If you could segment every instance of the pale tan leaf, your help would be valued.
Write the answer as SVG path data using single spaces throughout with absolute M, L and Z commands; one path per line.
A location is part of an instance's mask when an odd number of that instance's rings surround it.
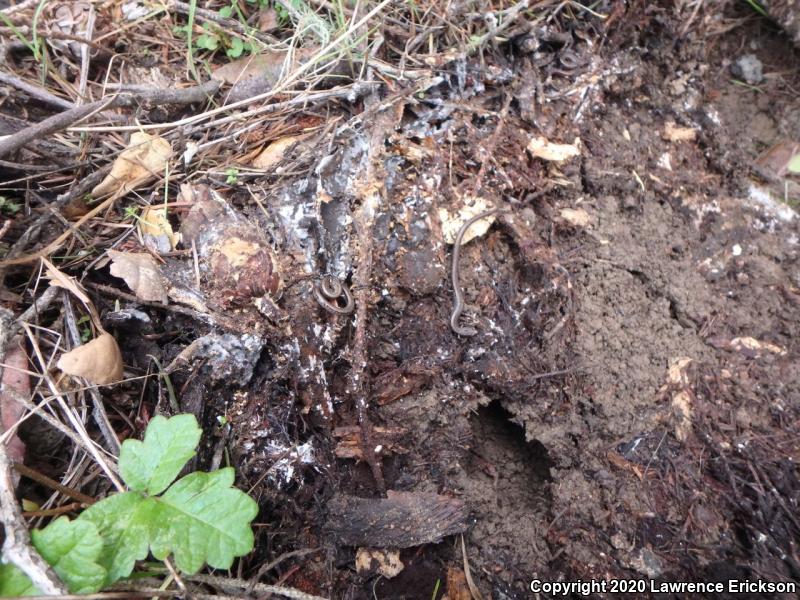
M 473 217 L 492 208 L 491 204 L 482 197 L 469 198 L 470 202 L 466 204 L 454 214 L 443 208 L 438 209 L 444 239 L 447 244 L 453 244 L 461 227 Z M 465 233 L 461 242 L 462 246 L 477 237 L 484 235 L 495 221 L 495 216 L 489 216 L 473 223 Z
M 138 229 L 144 243 L 147 247 L 154 251 L 164 253 L 174 250 L 180 240 L 180 235 L 175 233 L 167 217 L 167 211 L 165 207 L 161 206 L 147 206 L 143 210 L 141 215 L 138 220 Z
M 129 287 L 133 290 L 138 298 L 145 301 L 167 303 L 168 299 L 167 292 L 159 265 L 151 255 L 146 253 L 125 253 L 112 250 L 108 250 L 108 254 L 113 262 L 110 269 L 111 274 L 124 280 Z
M 271 52 L 267 51 L 261 54 L 245 56 L 225 64 L 215 69 L 212 74 L 212 78 L 229 84 L 233 84 L 252 77 L 259 77 L 275 83 L 280 76 L 287 55 L 285 51 Z
M 73 376 L 82 377 L 91 383 L 98 385 L 103 385 L 120 381 L 123 377 L 123 363 L 121 353 L 116 341 L 111 334 L 105 332 L 93 340 L 62 355 L 57 363 L 57 367 L 67 374 Z
M 129 146 L 116 159 L 110 172 L 103 181 L 92 190 L 92 196 L 96 197 L 117 192 L 125 193 L 137 187 L 164 172 L 168 161 L 172 154 L 171 144 L 166 140 L 158 136 L 152 136 L 144 132 L 136 132 L 131 135 Z
M 540 158 L 547 161 L 561 162 L 574 157 L 580 155 L 580 139 L 577 137 L 574 144 L 564 144 L 554 143 L 541 136 L 537 136 L 530 141 L 527 147 L 532 156 Z
M 49 261 L 46 258 L 42 258 L 47 274 L 50 279 L 51 285 L 57 286 L 67 290 L 75 296 L 88 307 L 93 307 L 92 303 L 81 286 L 71 277 L 62 272 Z
M 269 169 L 281 161 L 288 150 L 297 142 L 301 140 L 303 136 L 288 136 L 277 140 L 268 145 L 265 149 L 256 156 L 252 162 L 252 166 L 259 169 Z

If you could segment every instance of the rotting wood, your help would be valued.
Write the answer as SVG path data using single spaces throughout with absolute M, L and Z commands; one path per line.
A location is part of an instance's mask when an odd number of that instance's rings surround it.
M 376 448 L 381 448 L 375 453 L 381 455 L 392 454 L 404 454 L 408 452 L 407 448 L 403 447 L 402 441 L 407 438 L 409 431 L 402 427 L 378 427 L 373 427 L 371 439 Z M 335 451 L 336 457 L 363 460 L 364 456 L 361 446 L 360 428 L 356 426 L 348 426 L 334 428 L 333 435 L 338 441 Z
M 447 536 L 466 531 L 467 512 L 463 502 L 457 499 L 430 493 L 398 492 L 390 491 L 386 499 L 371 499 L 340 495 L 333 498 L 328 504 L 329 514 L 325 531 L 340 545 L 382 548 L 404 548 L 438 542 Z

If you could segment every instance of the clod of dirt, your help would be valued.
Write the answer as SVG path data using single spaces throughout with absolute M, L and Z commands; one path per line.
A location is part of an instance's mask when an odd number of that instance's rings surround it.
M 762 82 L 763 78 L 763 66 L 760 60 L 753 54 L 747 54 L 738 58 L 731 64 L 731 71 L 732 75 L 752 85 L 756 85 Z
M 237 336 L 230 334 L 210 334 L 195 340 L 178 355 L 166 370 L 170 372 L 182 365 L 189 365 L 199 358 L 203 361 L 202 366 L 209 370 L 211 379 L 216 382 L 225 381 L 232 385 L 244 385 L 250 380 L 264 344 L 263 340 L 257 336 L 248 334 Z

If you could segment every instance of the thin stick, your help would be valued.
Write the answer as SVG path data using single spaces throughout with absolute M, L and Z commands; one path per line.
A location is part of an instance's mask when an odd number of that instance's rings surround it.
M 3 546 L 3 556 L 24 572 L 36 587 L 48 594 L 63 594 L 68 591 L 56 574 L 31 545 L 30 537 L 15 496 L 10 463 L 6 451 L 5 444 L 0 443 L 0 516 L 4 525 L 5 539 Z M 13 337 L 8 335 L 13 321 L 13 314 L 6 309 L 0 309 L 0 362 L 4 360 L 8 345 Z M 0 367 L 0 383 L 2 380 L 2 367 Z
M 14 461 L 13 466 L 16 471 L 22 475 L 46 487 L 53 489 L 74 500 L 82 504 L 91 505 L 95 503 L 95 499 L 69 487 L 65 486 L 41 473 L 28 467 L 20 462 Z
M 142 104 L 154 106 L 165 104 L 190 104 L 201 102 L 214 95 L 221 85 L 220 81 L 210 80 L 201 85 L 178 89 L 166 89 L 154 88 L 147 91 L 127 92 L 95 102 L 72 108 L 21 130 L 0 141 L 0 158 L 11 153 L 38 139 L 68 128 L 96 113 L 106 109 L 122 107 L 130 107 Z M 134 126 L 134 131 L 141 128 Z
M 252 588 L 258 595 L 271 593 L 298 600 L 327 600 L 319 596 L 309 594 L 293 588 L 256 583 Z M 186 580 L 220 587 L 224 589 L 225 587 L 244 590 L 250 586 L 250 582 L 245 580 L 205 575 L 195 575 L 185 577 Z
M 74 103 L 56 96 L 50 92 L 38 86 L 29 83 L 12 74 L 0 71 L 0 82 L 14 87 L 24 92 L 30 96 L 43 102 L 62 109 L 67 110 L 74 108 Z
M 302 75 L 316 67 L 320 60 L 355 31 L 365 24 L 394 0 L 383 0 L 353 26 L 317 52 L 278 85 L 266 92 L 211 110 L 175 121 L 167 123 L 117 127 L 109 129 L 101 127 L 76 129 L 69 129 L 77 131 L 127 131 L 173 129 L 173 128 L 205 121 L 219 114 L 251 104 L 267 100 L 287 90 L 290 85 L 300 80 Z

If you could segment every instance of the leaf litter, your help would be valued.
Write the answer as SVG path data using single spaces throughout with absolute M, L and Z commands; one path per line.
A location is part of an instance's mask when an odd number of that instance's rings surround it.
M 28 365 L 32 387 L 2 379 L 26 404 L 3 403 L 3 428 L 18 428 L 29 449 L 14 460 L 53 456 L 46 472 L 99 498 L 108 491 L 116 463 L 86 452 L 86 438 L 113 456 L 123 438 L 119 467 L 129 491 L 109 497 L 125 514 L 92 507 L 76 520 L 55 516 L 43 530 L 81 539 L 79 561 L 61 550 L 45 557 L 70 590 L 90 591 L 102 568 L 110 581 L 129 575 L 138 559 L 169 557 L 190 594 L 245 592 L 234 579 L 192 579 L 203 564 L 226 569 L 253 544 L 257 551 L 236 565 L 252 591 L 337 596 L 346 591 L 427 598 L 443 584 L 448 597 L 515 597 L 535 571 L 554 580 L 597 576 L 586 556 L 599 557 L 603 574 L 702 579 L 722 539 L 751 540 L 735 547 L 736 568 L 751 576 L 784 555 L 791 575 L 796 524 L 785 510 L 797 493 L 791 423 L 798 396 L 787 366 L 796 355 L 796 285 L 789 273 L 794 256 L 776 241 L 795 225 L 743 209 L 736 187 L 749 168 L 768 183 L 782 211 L 793 211 L 796 133 L 759 141 L 754 151 L 726 138 L 711 107 L 742 89 L 710 78 L 707 54 L 677 60 L 658 44 L 639 54 L 628 50 L 655 37 L 672 48 L 667 20 L 682 32 L 687 57 L 708 31 L 727 48 L 726 27 L 747 27 L 727 12 L 697 5 L 657 17 L 640 7 L 539 2 L 480 3 L 455 16 L 440 1 L 413 5 L 386 1 L 360 5 L 171 2 L 164 7 L 51 2 L 36 16 L 47 35 L 32 34 L 34 3 L 4 12 L 14 28 L 0 32 L 10 51 L 2 135 L 4 272 L 9 308 L 25 317 L 30 337 L 4 364 Z M 255 508 L 236 488 L 253 490 L 264 520 L 254 539 L 234 543 L 215 530 L 189 548 L 179 540 L 195 526 L 181 515 L 197 493 L 218 492 L 252 518 Z M 463 316 L 477 335 L 462 339 L 450 330 L 452 245 L 463 223 L 490 208 L 510 209 L 514 218 L 485 218 L 471 226 L 462 240 Z M 59 452 L 25 431 L 36 403 L 52 404 L 54 394 L 84 408 L 79 424 L 61 404 L 47 412 Z M 157 496 L 170 532 L 144 535 L 139 522 L 155 505 L 135 493 Z M 44 306 L 31 265 L 41 259 L 60 294 Z M 200 428 L 166 434 L 164 417 L 179 411 L 196 415 Z M 31 593 L 30 580 L 2 564 L 3 592 Z M 97 555 L 95 540 L 104 535 L 131 541 L 127 553 Z M 186 461 L 229 468 L 174 480 Z M 476 517 L 459 552 L 453 535 L 466 530 L 466 505 Z M 155 470 L 143 479 L 130 470 L 132 455 Z M 336 558 L 295 553 L 324 546 L 336 549 Z M 158 438 L 172 455 L 142 452 Z M 89 384 L 51 377 L 52 366 Z M 699 501 L 693 493 L 711 479 L 716 485 Z M 784 381 L 780 401 L 762 391 Z M 66 495 L 47 503 L 70 514 Z M 25 495 L 47 490 L 22 478 Z M 263 560 L 292 563 L 262 573 Z M 135 443 L 150 423 L 154 438 Z M 785 75 L 767 75 L 765 90 Z M 763 492 L 774 483 L 780 499 Z

